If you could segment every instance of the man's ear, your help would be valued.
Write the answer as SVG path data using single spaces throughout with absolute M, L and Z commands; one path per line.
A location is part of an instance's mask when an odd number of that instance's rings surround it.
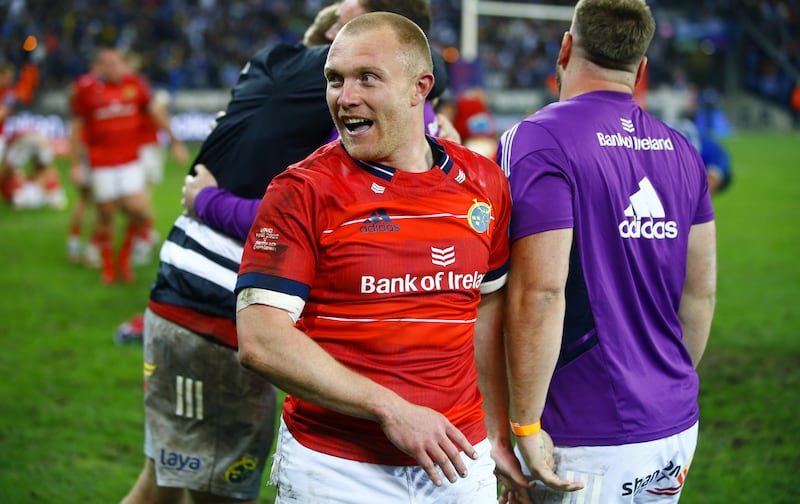
M 648 58 L 645 55 L 640 62 L 637 69 L 636 73 L 635 82 L 634 86 L 638 85 L 641 80 L 644 76 L 646 70 Z
M 557 65 L 565 69 L 570 59 L 573 46 L 573 38 L 571 32 L 565 32 L 562 38 L 561 46 L 559 52 L 557 60 Z
M 433 88 L 435 80 L 434 75 L 430 72 L 425 72 L 420 74 L 416 82 L 415 91 L 412 97 L 412 104 L 415 106 L 425 101 Z

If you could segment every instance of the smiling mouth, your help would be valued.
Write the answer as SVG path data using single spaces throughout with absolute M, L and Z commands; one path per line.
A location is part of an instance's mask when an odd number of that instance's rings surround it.
M 351 132 L 362 132 L 367 130 L 373 125 L 373 121 L 365 119 L 348 119 L 344 121 L 344 125 L 347 130 Z

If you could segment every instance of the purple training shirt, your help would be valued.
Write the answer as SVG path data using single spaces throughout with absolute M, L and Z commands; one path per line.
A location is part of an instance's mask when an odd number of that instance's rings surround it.
M 698 154 L 682 135 L 640 109 L 628 94 L 600 90 L 547 106 L 503 134 L 496 159 L 508 176 L 514 203 L 510 231 L 512 241 L 539 232 L 573 227 L 574 240 L 567 283 L 567 306 L 561 352 L 541 421 L 557 445 L 613 445 L 649 441 L 681 432 L 698 421 L 698 378 L 682 338 L 682 330 L 677 314 L 685 279 L 688 237 L 690 226 L 714 220 L 704 166 Z

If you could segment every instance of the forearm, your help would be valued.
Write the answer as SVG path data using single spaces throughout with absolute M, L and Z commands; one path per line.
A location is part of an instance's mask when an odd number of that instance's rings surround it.
M 510 382 L 511 419 L 523 425 L 531 424 L 541 419 L 551 379 L 558 357 L 562 338 L 565 303 L 563 292 L 523 290 L 510 293 L 506 333 L 507 354 Z
M 478 375 L 478 382 L 483 398 L 483 406 L 488 435 L 494 445 L 510 445 L 510 439 L 508 419 L 508 400 L 509 396 L 502 322 L 502 314 L 505 298 L 505 289 L 482 296 L 475 328 L 475 356 Z
M 294 327 L 288 314 L 282 310 L 262 305 L 253 304 L 239 311 L 237 315 L 237 329 L 239 337 L 239 359 L 243 366 L 256 372 L 286 392 L 304 400 L 343 414 L 380 422 L 392 416 L 392 411 L 405 401 L 392 391 L 344 366 L 304 333 Z
M 82 134 L 83 124 L 81 120 L 73 119 L 70 126 L 69 148 L 69 158 L 72 166 L 78 165 L 81 161 L 81 152 L 83 147 Z
M 696 367 L 702 358 L 710 333 L 710 329 L 715 305 L 716 283 L 716 247 L 715 226 L 714 221 L 692 226 L 690 231 L 687 258 L 687 271 L 678 314 L 683 333 L 683 341 L 692 358 L 692 363 Z
M 166 103 L 162 103 L 158 100 L 154 99 L 149 106 L 149 114 L 159 130 L 165 132 L 168 136 L 171 142 L 178 141 L 171 128 L 170 115 Z
M 550 383 L 560 351 L 565 313 L 565 289 L 569 268 L 569 258 L 573 235 L 571 229 L 561 229 L 534 234 L 519 240 L 512 245 L 512 267 L 509 275 L 508 298 L 506 316 L 506 352 L 508 360 L 510 386 L 511 420 L 524 425 L 536 422 L 541 417 Z
M 683 341 L 692 358 L 693 367 L 697 367 L 702 358 L 709 338 L 715 303 L 715 295 L 700 296 L 684 293 L 679 311 L 679 316 L 683 332 Z
M 246 239 L 257 212 L 261 200 L 240 198 L 225 190 L 215 187 L 206 187 L 200 191 L 194 201 L 194 206 L 197 217 L 207 225 L 228 235 L 237 238 L 242 241 L 246 241 Z

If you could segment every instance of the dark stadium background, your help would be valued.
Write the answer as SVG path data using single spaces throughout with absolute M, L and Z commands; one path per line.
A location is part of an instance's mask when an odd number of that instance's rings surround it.
M 145 0 L 82 1 L 0 0 L 0 60 L 19 65 L 33 55 L 40 61 L 41 85 L 31 113 L 57 116 L 41 126 L 56 134 L 59 127 L 51 122 L 67 113 L 64 91 L 77 76 L 86 71 L 93 48 L 100 44 L 111 44 L 126 50 L 155 87 L 171 92 L 174 112 L 183 126 L 176 129 L 187 139 L 202 139 L 205 133 L 205 115 L 180 117 L 184 113 L 212 114 L 226 105 L 227 92 L 247 58 L 261 47 L 282 42 L 297 43 L 316 12 L 330 0 Z M 737 128 L 789 128 L 791 124 L 790 95 L 800 77 L 800 3 L 796 0 L 650 0 L 659 27 L 649 51 L 649 107 L 669 120 L 681 112 L 686 90 L 696 88 L 709 105 L 722 108 Z M 458 58 L 450 64 L 451 89 L 455 94 L 473 85 L 485 88 L 502 127 L 552 99 L 544 89 L 546 77 L 551 73 L 566 21 L 481 16 L 478 27 L 478 61 L 469 62 Z M 453 54 L 460 48 L 461 0 L 432 0 L 433 22 L 429 37 L 434 48 Z M 32 33 L 40 42 L 32 54 L 23 50 L 23 40 Z M 510 2 L 570 6 L 575 3 L 556 0 L 549 2 Z

